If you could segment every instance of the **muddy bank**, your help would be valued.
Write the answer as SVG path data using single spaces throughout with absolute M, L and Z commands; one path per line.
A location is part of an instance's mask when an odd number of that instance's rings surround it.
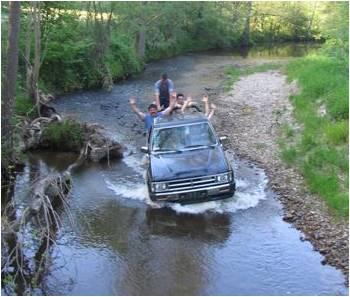
M 227 94 L 214 99 L 218 107 L 214 120 L 215 125 L 220 133 L 228 135 L 230 139 L 230 146 L 238 155 L 256 162 L 266 169 L 271 188 L 277 192 L 284 208 L 283 220 L 293 223 L 295 227 L 303 232 L 301 240 L 309 240 L 313 245 L 314 249 L 320 252 L 324 257 L 322 264 L 329 264 L 341 269 L 348 280 L 348 252 L 349 248 L 348 239 L 348 222 L 344 220 L 336 220 L 330 214 L 325 204 L 321 199 L 308 191 L 304 179 L 295 169 L 286 167 L 280 159 L 279 154 L 278 140 L 283 124 L 288 123 L 297 133 L 301 129 L 295 121 L 292 115 L 293 108 L 287 97 L 298 90 L 295 84 L 288 84 L 284 75 L 278 71 L 269 71 L 262 73 L 258 73 L 244 77 L 235 83 L 231 91 Z

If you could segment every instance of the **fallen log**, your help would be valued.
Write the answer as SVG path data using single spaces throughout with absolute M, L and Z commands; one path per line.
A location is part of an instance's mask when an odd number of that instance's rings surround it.
M 55 242 L 55 238 L 57 231 L 61 224 L 59 214 L 59 210 L 64 209 L 69 216 L 69 209 L 66 200 L 68 194 L 71 187 L 71 178 L 68 171 L 63 174 L 51 174 L 33 184 L 30 196 L 31 201 L 21 212 L 21 214 L 9 220 L 10 216 L 7 215 L 2 218 L 2 275 L 8 275 L 13 278 L 16 285 L 14 289 L 18 295 L 24 295 L 24 292 L 29 292 L 35 287 L 44 274 L 49 258 L 48 258 L 50 246 Z M 26 254 L 26 249 L 24 243 L 30 235 L 31 249 L 37 247 L 34 259 Z M 27 232 L 31 230 L 36 232 Z
M 59 212 L 63 210 L 71 217 L 67 201 L 67 196 L 72 185 L 71 172 L 86 162 L 98 162 L 123 157 L 123 146 L 110 137 L 107 132 L 100 124 L 82 124 L 75 122 L 73 126 L 82 136 L 79 158 L 63 173 L 53 173 L 37 181 L 32 185 L 28 205 L 22 210 L 12 217 L 8 213 L 4 212 L 2 228 L 2 275 L 6 275 L 15 280 L 17 295 L 28 294 L 40 282 L 46 270 L 50 247 L 55 243 L 55 238 L 61 224 Z M 44 131 L 51 125 L 61 125 L 65 124 L 60 115 L 53 109 L 41 101 L 41 116 L 27 123 L 23 127 L 24 150 L 33 150 L 45 148 L 50 148 L 50 130 Z M 31 255 L 26 249 L 24 243 L 31 241 Z M 62 142 L 70 138 L 62 133 Z M 51 132 L 56 132 L 56 126 L 51 126 Z M 71 126 L 61 128 L 69 131 Z M 31 257 L 33 249 L 35 249 L 35 256 Z M 56 149 L 63 149 L 59 145 Z

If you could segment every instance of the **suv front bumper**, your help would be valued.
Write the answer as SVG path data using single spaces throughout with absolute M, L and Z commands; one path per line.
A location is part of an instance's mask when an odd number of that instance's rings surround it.
M 155 193 L 149 192 L 150 199 L 153 201 L 158 201 L 175 202 L 183 204 L 189 203 L 193 203 L 209 201 L 218 200 L 232 197 L 234 195 L 236 188 L 235 182 L 231 182 L 233 183 L 228 183 L 204 188 L 184 191 L 164 192 L 159 193 Z

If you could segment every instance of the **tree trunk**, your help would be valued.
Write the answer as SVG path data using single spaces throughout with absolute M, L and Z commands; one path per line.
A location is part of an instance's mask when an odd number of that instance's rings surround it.
M 143 59 L 145 55 L 145 49 L 146 33 L 143 27 L 141 26 L 140 30 L 138 31 L 136 39 L 137 47 L 137 53 L 140 58 Z
M 15 98 L 16 86 L 16 80 L 18 65 L 19 40 L 20 18 L 20 2 L 10 1 L 9 4 L 9 26 L 7 56 L 7 66 L 5 72 L 5 76 L 4 83 L 2 89 L 2 110 L 1 121 L 2 125 L 1 129 L 2 135 L 2 143 L 3 147 L 11 148 L 12 134 L 11 119 L 13 111 L 13 107 Z
M 32 89 L 31 96 L 33 103 L 33 104 L 37 105 L 38 110 L 38 114 L 40 117 L 40 108 L 38 86 L 39 78 L 39 74 L 41 62 L 40 60 L 41 54 L 41 33 L 40 6 L 40 2 L 34 1 L 32 3 L 34 9 L 33 13 L 34 35 L 34 59 L 33 70 Z
M 312 38 L 311 31 L 313 23 L 316 10 L 317 6 L 317 2 L 315 2 L 313 8 L 313 10 L 311 18 L 310 18 L 307 30 L 307 38 L 310 39 Z
M 248 2 L 247 3 L 248 10 L 247 15 L 245 25 L 242 35 L 241 42 L 241 46 L 246 47 L 249 45 L 250 41 L 250 20 L 252 9 L 252 2 L 250 1 Z
M 28 13 L 27 27 L 25 43 L 25 51 L 26 71 L 26 89 L 27 95 L 30 99 L 31 97 L 31 91 L 32 79 L 33 71 L 32 66 L 30 63 L 30 55 L 32 39 L 33 25 L 33 9 L 30 5 L 30 10 Z

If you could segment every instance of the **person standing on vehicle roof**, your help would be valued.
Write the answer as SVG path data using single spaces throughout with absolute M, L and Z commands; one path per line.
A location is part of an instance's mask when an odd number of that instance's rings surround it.
M 167 74 L 163 73 L 161 76 L 160 80 L 158 80 L 155 84 L 155 89 L 156 103 L 158 110 L 161 110 L 166 108 L 169 107 L 170 98 L 170 94 L 172 93 L 174 89 L 174 85 L 171 79 L 169 79 Z
M 129 98 L 129 102 L 132 109 L 134 113 L 136 113 L 139 118 L 145 123 L 145 129 L 146 129 L 148 133 L 153 124 L 155 118 L 161 117 L 164 116 L 169 115 L 174 107 L 175 102 L 172 100 L 170 105 L 163 111 L 158 112 L 157 105 L 151 103 L 148 107 L 148 112 L 144 113 L 139 110 L 136 105 L 136 98 L 132 96 L 132 97 Z

